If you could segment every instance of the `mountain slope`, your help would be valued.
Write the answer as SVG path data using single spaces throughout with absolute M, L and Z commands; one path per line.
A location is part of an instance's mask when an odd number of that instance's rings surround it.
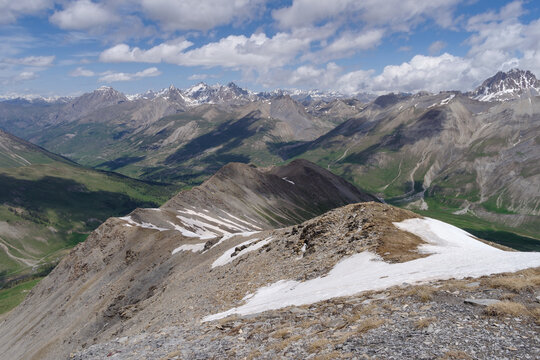
M 352 295 L 365 290 L 385 288 L 403 282 L 403 273 L 420 281 L 453 277 L 478 276 L 540 265 L 540 255 L 501 251 L 480 243 L 459 229 L 433 220 L 419 218 L 415 213 L 374 202 L 349 205 L 294 226 L 272 230 L 273 222 L 257 210 L 266 207 L 288 212 L 290 195 L 303 196 L 289 178 L 298 181 L 316 170 L 323 179 L 319 184 L 325 187 L 310 195 L 314 205 L 326 197 L 318 197 L 323 191 L 334 192 L 336 198 L 355 192 L 351 186 L 308 163 L 300 162 L 284 168 L 261 172 L 241 164 L 231 164 L 199 188 L 183 192 L 159 209 L 138 210 L 123 218 L 111 218 L 68 255 L 55 270 L 36 287 L 22 304 L 5 318 L 0 327 L 0 351 L 11 358 L 59 358 L 95 343 L 132 336 L 133 341 L 144 332 L 160 333 L 175 325 L 195 332 L 207 321 L 234 313 L 244 314 L 316 302 L 335 297 Z M 473 250 L 487 254 L 479 265 L 477 256 L 462 256 Z M 436 265 L 436 271 L 430 271 L 431 265 L 418 270 L 424 262 Z M 253 311 L 252 304 L 267 304 Z M 460 257 L 459 271 L 453 266 Z M 370 281 L 358 281 L 364 277 Z
M 356 184 L 394 203 L 432 213 L 450 221 L 471 220 L 467 226 L 477 224 L 496 231 L 498 225 L 507 230 L 513 228 L 519 233 L 539 238 L 540 184 L 540 143 L 537 135 L 540 131 L 540 97 L 527 97 L 510 102 L 479 102 L 457 93 L 442 93 L 437 95 L 421 94 L 399 98 L 379 99 L 364 109 L 358 116 L 343 123 L 330 132 L 311 142 L 283 148 L 281 153 L 284 159 L 300 155 L 331 169 Z
M 83 164 L 122 173 L 126 175 L 150 180 L 189 183 L 199 183 L 230 161 L 251 162 L 264 166 L 274 164 L 280 160 L 273 149 L 281 143 L 300 140 L 311 140 L 332 128 L 332 122 L 315 118 L 307 113 L 302 106 L 289 97 L 282 97 L 267 101 L 257 101 L 242 105 L 218 105 L 206 104 L 180 111 L 178 107 L 172 106 L 170 98 L 156 97 L 150 100 L 138 100 L 104 108 L 77 120 L 54 125 L 29 136 L 32 141 Z
M 157 204 L 173 191 L 171 187 L 148 184 L 117 175 L 88 169 L 0 130 L 0 280 L 2 284 L 7 280 L 37 271 L 37 267 L 56 262 L 65 248 L 71 247 L 85 238 L 87 234 L 110 216 L 124 214 L 139 206 Z
M 520 97 L 521 96 L 535 96 L 540 95 L 540 81 L 529 71 L 525 71 L 517 69 L 512 69 L 511 71 L 505 72 L 500 71 L 492 77 L 487 79 L 469 95 L 474 98 L 481 101 L 499 101 L 512 100 Z

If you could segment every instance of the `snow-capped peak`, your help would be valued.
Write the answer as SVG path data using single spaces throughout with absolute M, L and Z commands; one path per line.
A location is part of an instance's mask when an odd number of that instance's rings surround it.
M 502 101 L 515 99 L 522 95 L 529 94 L 536 95 L 540 94 L 540 83 L 532 72 L 518 69 L 512 69 L 511 71 L 505 72 L 500 71 L 493 76 L 487 79 L 477 88 L 472 92 L 471 96 L 476 99 L 482 101 Z

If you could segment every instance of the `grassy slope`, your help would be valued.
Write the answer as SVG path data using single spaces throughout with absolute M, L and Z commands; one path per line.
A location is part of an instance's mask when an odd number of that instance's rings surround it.
M 112 173 L 97 171 L 66 162 L 54 161 L 47 164 L 40 164 L 14 168 L 0 168 L 0 238 L 14 256 L 24 258 L 39 264 L 57 260 L 65 250 L 84 240 L 89 233 L 109 217 L 125 215 L 137 207 L 156 207 L 170 198 L 180 188 L 142 182 Z M 5 251 L 0 251 L 0 270 L 6 278 L 31 272 L 29 265 L 8 257 Z
M 10 288 L 0 290 L 0 315 L 5 313 L 16 307 L 20 303 L 21 303 L 29 292 L 42 278 L 37 278 L 35 279 L 29 280 L 18 284 Z

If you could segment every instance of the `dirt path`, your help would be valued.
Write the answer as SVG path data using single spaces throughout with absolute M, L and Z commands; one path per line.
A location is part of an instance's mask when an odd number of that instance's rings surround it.
M 36 266 L 37 262 L 36 260 L 31 260 L 18 257 L 10 253 L 9 247 L 11 247 L 11 245 L 7 243 L 2 239 L 0 237 L 0 246 L 4 251 L 7 255 L 9 257 L 16 261 L 30 267 Z
M 398 169 L 398 173 L 396 177 L 386 185 L 381 189 L 384 190 L 385 190 L 401 176 L 401 171 L 402 161 L 401 159 L 399 165 Z

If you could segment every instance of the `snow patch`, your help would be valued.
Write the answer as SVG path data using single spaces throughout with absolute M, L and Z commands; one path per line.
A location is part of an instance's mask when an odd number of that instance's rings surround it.
M 193 232 L 169 221 L 174 230 L 181 232 L 183 236 L 190 237 L 196 237 L 202 239 L 200 240 L 207 239 L 211 239 L 216 237 L 217 235 L 214 233 L 202 230 L 198 228 L 199 233 L 195 232 Z
M 123 220 L 129 223 L 125 225 L 129 225 L 143 228 L 161 231 L 166 231 L 171 229 L 164 228 L 161 228 L 153 224 L 144 222 L 140 224 L 134 221 L 131 217 L 132 216 L 128 216 L 124 217 L 120 217 L 119 219 Z
M 200 252 L 204 250 L 205 243 L 198 243 L 196 244 L 185 244 L 177 248 L 172 251 L 172 255 L 173 255 L 181 251 L 185 251 Z
M 179 210 L 180 213 L 186 214 L 199 217 L 206 220 L 223 226 L 233 230 L 242 231 L 247 231 L 252 229 L 229 220 L 220 217 L 218 218 L 207 215 L 203 213 L 198 212 L 188 209 L 183 210 Z
M 409 219 L 393 225 L 402 230 L 410 232 L 422 238 L 427 243 L 420 248 L 420 252 L 432 254 L 430 256 L 403 263 L 390 264 L 383 261 L 375 254 L 367 251 L 353 255 L 340 261 L 326 276 L 302 282 L 290 280 L 282 280 L 259 289 L 252 295 L 247 296 L 244 304 L 227 311 L 207 316 L 202 321 L 213 321 L 233 314 L 246 315 L 291 306 L 296 306 L 313 303 L 336 297 L 353 295 L 363 291 L 379 290 L 406 283 L 419 283 L 442 279 L 476 277 L 498 273 L 518 271 L 527 268 L 540 266 L 540 253 L 506 252 L 492 247 L 474 239 L 471 235 L 456 227 L 434 219 L 426 218 L 422 219 Z M 219 259 L 224 259 L 225 254 Z M 234 247 L 228 255 L 234 251 Z
M 281 179 L 291 184 L 295 185 L 296 184 L 292 181 L 287 179 L 287 177 L 284 177 Z
M 233 233 L 225 235 L 218 241 L 218 242 L 208 249 L 209 250 L 212 248 L 217 246 L 234 237 L 238 236 L 242 237 L 246 237 L 259 233 L 258 231 L 254 231 L 252 232 Z
M 270 237 L 256 243 L 255 245 L 250 245 L 259 240 L 258 238 L 251 239 L 247 241 L 233 247 L 224 252 L 220 257 L 213 262 L 212 268 L 214 268 L 225 265 L 242 256 L 250 252 L 257 250 L 261 248 L 272 241 L 274 237 Z M 234 256 L 232 256 L 235 251 L 236 247 L 241 247 L 244 246 L 248 246 L 239 252 Z

